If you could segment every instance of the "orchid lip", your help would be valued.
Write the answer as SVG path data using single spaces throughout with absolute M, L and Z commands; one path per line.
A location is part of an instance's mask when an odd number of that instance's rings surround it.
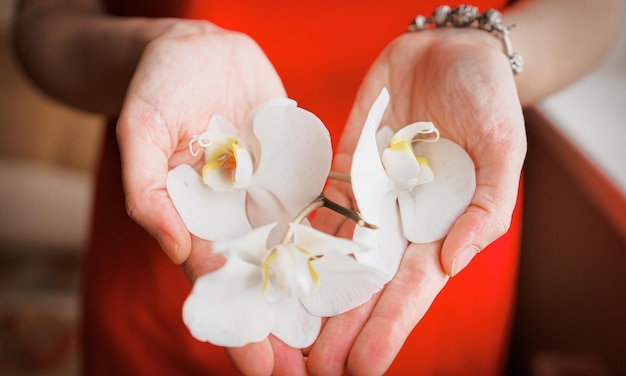
M 427 158 L 422 156 L 417 156 L 415 144 L 422 142 L 434 142 L 439 139 L 438 132 L 431 123 L 416 123 L 403 128 L 394 135 L 389 143 L 389 146 L 382 151 L 381 158 L 383 166 L 389 177 L 394 183 L 397 190 L 410 190 L 415 186 L 433 181 L 434 175 Z M 419 137 L 424 135 L 424 139 Z
M 283 294 L 301 296 L 310 296 L 313 291 L 320 283 L 319 275 L 312 264 L 312 261 L 322 257 L 314 255 L 304 249 L 291 244 L 287 245 L 282 244 L 276 247 L 269 252 L 263 262 L 261 268 L 263 275 L 263 291 L 266 295 L 270 285 L 277 289 Z
M 202 179 L 205 184 L 217 191 L 226 191 L 237 189 L 245 188 L 249 186 L 253 171 L 253 162 L 250 153 L 240 144 L 238 138 L 208 131 L 198 136 L 195 136 L 190 142 L 190 148 L 194 153 L 193 146 L 194 142 L 205 149 L 205 163 L 202 168 Z

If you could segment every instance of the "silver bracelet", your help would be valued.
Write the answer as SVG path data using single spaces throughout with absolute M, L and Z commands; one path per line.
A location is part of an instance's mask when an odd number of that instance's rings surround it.
M 453 9 L 446 5 L 436 8 L 430 17 L 419 15 L 409 24 L 408 31 L 411 32 L 424 30 L 437 27 L 475 27 L 493 34 L 503 41 L 505 52 L 511 66 L 512 70 L 515 75 L 523 72 L 523 60 L 522 56 L 514 52 L 511 43 L 509 35 L 511 28 L 515 26 L 502 26 L 502 14 L 498 11 L 494 9 L 490 9 L 480 14 L 477 7 L 470 5 L 459 5 Z

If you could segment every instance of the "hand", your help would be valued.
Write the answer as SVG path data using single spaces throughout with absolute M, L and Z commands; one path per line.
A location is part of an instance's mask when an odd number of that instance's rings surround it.
M 520 174 L 526 148 L 526 142 L 522 112 L 511 70 L 498 39 L 484 31 L 469 29 L 438 29 L 415 33 L 408 33 L 397 38 L 382 53 L 370 69 L 358 94 L 335 158 L 335 170 L 349 172 L 350 159 L 368 110 L 382 88 L 387 86 L 391 97 L 390 107 L 382 122 L 396 129 L 416 121 L 432 121 L 444 137 L 451 139 L 466 149 L 476 165 L 477 188 L 468 209 L 456 222 L 444 240 L 429 244 L 409 244 L 397 274 L 378 295 L 365 305 L 347 313 L 328 320 L 319 338 L 310 351 L 307 366 L 312 374 L 341 374 L 344 368 L 355 374 L 381 374 L 389 367 L 411 330 L 419 322 L 449 278 L 464 268 L 476 252 L 471 251 L 469 258 L 462 254 L 463 249 L 484 248 L 507 231 L 516 199 Z M 320 210 L 313 224 L 327 232 L 350 237 L 350 225 L 336 216 Z M 332 182 L 327 189 L 328 197 L 344 205 L 354 204 L 349 184 Z
M 182 163 L 196 165 L 201 163 L 200 156 L 192 157 L 188 146 L 192 136 L 204 132 L 212 114 L 220 114 L 236 125 L 244 121 L 249 111 L 270 98 L 285 96 L 285 91 L 275 70 L 259 47 L 247 36 L 221 29 L 208 23 L 197 21 L 170 21 L 172 26 L 149 43 L 145 48 L 128 89 L 117 126 L 117 133 L 120 149 L 127 210 L 130 216 L 156 238 L 165 252 L 175 264 L 181 264 L 192 284 L 197 277 L 222 265 L 224 259 L 212 253 L 210 242 L 193 237 L 189 233 L 170 200 L 165 186 L 168 170 Z M 269 373 L 275 368 L 304 367 L 303 354 L 282 344 L 272 337 L 261 342 L 229 351 L 232 359 L 243 373 Z

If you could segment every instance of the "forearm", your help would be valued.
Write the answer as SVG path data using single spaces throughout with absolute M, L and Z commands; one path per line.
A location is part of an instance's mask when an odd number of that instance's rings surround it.
M 22 66 L 37 86 L 52 97 L 71 106 L 88 111 L 111 115 L 119 114 L 127 86 L 136 67 L 142 51 L 149 41 L 172 26 L 174 20 L 161 20 L 134 18 L 116 18 L 105 14 L 97 1 L 89 0 L 31 0 L 21 2 L 15 25 L 15 49 Z
M 514 50 L 525 59 L 524 72 L 515 77 L 519 95 L 523 105 L 529 105 L 546 96 L 561 89 L 582 76 L 601 60 L 611 47 L 619 29 L 620 17 L 620 2 L 615 0 L 528 0 L 520 1 L 504 13 L 504 21 L 505 25 L 518 24 L 510 33 Z

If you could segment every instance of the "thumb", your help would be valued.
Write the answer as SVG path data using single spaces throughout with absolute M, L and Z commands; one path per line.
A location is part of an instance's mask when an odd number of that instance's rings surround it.
M 153 120 L 143 115 L 138 122 L 130 116 L 122 114 L 117 125 L 117 136 L 120 149 L 122 168 L 122 179 L 124 188 L 126 209 L 129 216 L 146 230 L 154 237 L 171 260 L 177 264 L 183 263 L 189 256 L 191 245 L 190 235 L 174 206 L 166 190 L 166 182 L 168 170 L 169 152 L 169 137 L 162 122 L 155 115 Z M 153 126 L 160 123 L 161 127 Z
M 471 203 L 466 211 L 455 223 L 449 232 L 442 247 L 441 258 L 442 267 L 449 276 L 455 276 L 468 265 L 473 258 L 491 243 L 506 233 L 509 228 L 513 211 L 518 197 L 519 174 L 514 174 L 515 177 L 508 177 L 508 181 L 498 185 L 480 184 L 480 173 L 477 177 L 477 187 Z

